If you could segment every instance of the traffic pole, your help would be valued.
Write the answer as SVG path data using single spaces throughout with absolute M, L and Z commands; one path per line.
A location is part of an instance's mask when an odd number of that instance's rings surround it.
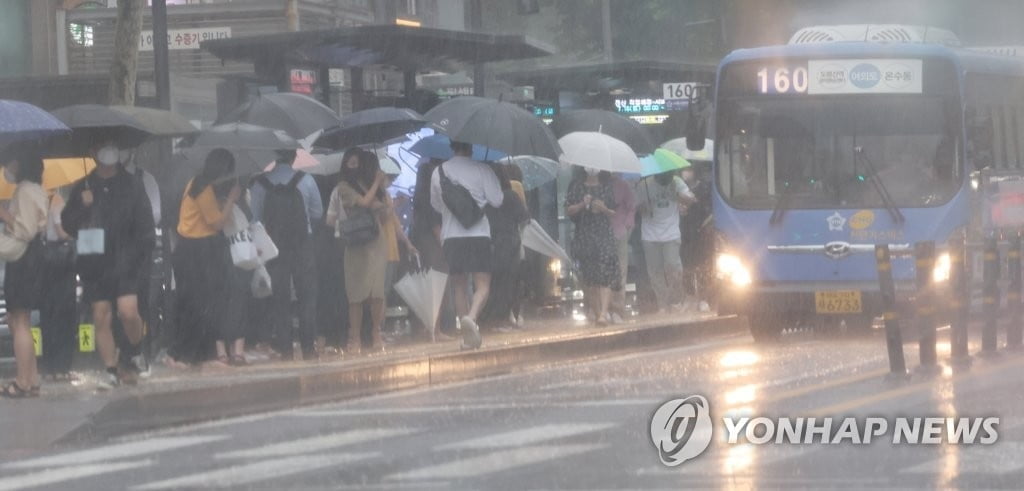
M 903 349 L 899 318 L 896 309 L 896 302 L 895 289 L 891 265 L 890 251 L 888 244 L 880 244 L 875 246 L 876 265 L 884 311 L 883 315 L 886 335 L 886 340 L 891 376 L 905 377 L 907 373 Z
M 920 242 L 915 244 L 914 250 L 916 270 L 916 318 L 919 334 L 919 356 L 921 368 L 925 370 L 930 370 L 937 367 L 936 341 L 936 333 L 932 281 L 935 259 L 935 242 Z
M 997 341 L 998 335 L 997 330 L 999 303 L 999 290 L 998 286 L 999 268 L 998 237 L 994 234 L 986 238 L 984 242 L 983 271 L 983 292 L 984 324 L 982 332 L 982 353 L 986 355 L 994 355 L 997 350 Z
M 1007 255 L 1008 264 L 1009 284 L 1007 295 L 1007 302 L 1010 309 L 1010 323 L 1007 328 L 1006 341 L 1006 347 L 1010 349 L 1020 349 L 1022 345 L 1022 312 L 1022 299 L 1021 238 L 1019 231 L 1012 234 Z
M 966 264 L 966 244 L 961 236 L 950 241 L 949 249 L 950 261 L 950 272 L 949 283 L 950 293 L 949 300 L 951 319 L 951 357 L 953 364 L 961 366 L 970 366 L 970 360 L 968 341 L 968 324 L 970 303 L 969 280 Z

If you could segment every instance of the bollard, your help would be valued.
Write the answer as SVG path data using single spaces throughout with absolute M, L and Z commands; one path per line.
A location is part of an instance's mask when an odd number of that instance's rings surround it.
M 998 300 L 999 296 L 998 279 L 999 275 L 998 238 L 995 234 L 986 238 L 984 243 L 983 270 L 983 296 L 984 324 L 982 332 L 982 352 L 987 355 L 995 354 L 997 350 L 997 329 L 999 304 Z
M 916 270 L 916 319 L 919 335 L 919 355 L 921 367 L 925 369 L 937 368 L 936 339 L 936 327 L 935 322 L 932 281 L 935 259 L 935 247 L 934 242 L 920 242 L 915 244 L 914 250 Z
M 886 243 L 875 246 L 876 265 L 878 274 L 880 290 L 883 304 L 887 348 L 891 374 L 902 376 L 906 375 L 906 367 L 903 350 L 903 346 L 899 319 L 896 310 L 896 300 L 889 247 Z
M 954 363 L 960 365 L 970 364 L 970 358 L 968 344 L 968 325 L 970 302 L 969 278 L 966 257 L 966 245 L 963 237 L 957 237 L 950 240 L 949 252 L 950 256 L 949 300 L 951 320 L 951 357 Z
M 1007 304 L 1010 311 L 1010 323 L 1007 328 L 1006 339 L 1006 347 L 1010 349 L 1020 349 L 1022 345 L 1022 313 L 1021 238 L 1020 232 L 1014 232 L 1010 238 L 1010 246 L 1007 254 L 1009 282 L 1007 294 Z

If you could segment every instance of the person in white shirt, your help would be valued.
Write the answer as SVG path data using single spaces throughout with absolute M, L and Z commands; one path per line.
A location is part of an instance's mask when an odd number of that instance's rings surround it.
M 457 314 L 460 318 L 464 348 L 477 348 L 482 345 L 476 320 L 489 295 L 491 274 L 492 250 L 490 225 L 486 216 L 467 228 L 458 221 L 446 205 L 442 195 L 441 172 L 454 183 L 467 189 L 481 208 L 488 205 L 496 208 L 502 206 L 504 194 L 497 177 L 489 166 L 471 159 L 473 145 L 452 141 L 451 146 L 455 156 L 438 167 L 431 177 L 431 204 L 442 216 L 441 237 L 443 251 L 450 268 L 450 279 Z M 471 303 L 467 306 L 470 275 L 473 281 L 473 294 Z
M 696 202 L 696 198 L 682 179 L 674 173 L 668 172 L 645 178 L 637 184 L 635 193 L 638 204 L 638 210 L 642 212 L 641 236 L 649 279 L 657 299 L 659 314 L 669 309 L 682 310 L 683 294 L 682 284 L 683 270 L 680 252 L 681 237 L 680 226 L 680 215 L 685 212 L 686 207 Z

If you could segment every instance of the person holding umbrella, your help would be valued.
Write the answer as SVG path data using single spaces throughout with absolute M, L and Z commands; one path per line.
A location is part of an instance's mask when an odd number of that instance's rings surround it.
M 588 316 L 599 326 L 607 325 L 612 289 L 622 288 L 616 241 L 611 222 L 617 208 L 609 173 L 592 168 L 576 167 L 574 177 L 568 188 L 565 205 L 566 213 L 575 225 L 571 247 L 574 258 L 578 264 L 579 277 L 584 285 L 584 294 L 588 307 Z
M 461 187 L 463 193 L 467 193 L 481 211 L 487 205 L 496 208 L 502 207 L 504 194 L 494 171 L 486 164 L 472 160 L 472 144 L 452 140 L 451 147 L 455 156 L 438 167 L 431 178 L 431 204 L 442 216 L 441 237 L 443 251 L 450 269 L 450 278 L 456 311 L 461 323 L 464 348 L 480 348 L 481 342 L 477 320 L 489 296 L 493 255 L 490 224 L 487 216 L 481 213 L 475 223 L 463 223 L 461 213 L 458 217 L 450 207 L 443 191 L 451 192 Z M 473 295 L 471 303 L 467 306 L 470 276 L 473 282 Z
M 137 383 L 138 369 L 132 361 L 144 334 L 143 322 L 138 310 L 139 274 L 155 245 L 155 227 L 149 200 L 141 181 L 126 173 L 119 164 L 120 150 L 114 142 L 106 141 L 95 150 L 96 169 L 73 187 L 67 204 L 61 215 L 61 221 L 67 233 L 79 240 L 78 272 L 84 286 L 84 297 L 92 306 L 96 343 L 113 385 Z M 118 351 L 112 332 L 112 320 L 115 307 L 129 343 Z
M 639 201 L 638 210 L 642 212 L 641 233 L 647 270 L 658 303 L 658 313 L 664 313 L 669 310 L 681 311 L 683 304 L 682 286 L 683 270 L 680 252 L 681 237 L 680 226 L 680 217 L 689 205 L 696 203 L 696 198 L 682 179 L 673 171 L 658 174 L 645 178 L 636 184 L 636 195 Z
M 3 245 L 0 257 L 7 262 L 3 285 L 9 323 L 13 337 L 17 371 L 15 379 L 4 386 L 0 396 L 7 398 L 35 397 L 39 396 L 37 362 L 31 332 L 30 312 L 42 305 L 42 242 L 39 235 L 45 228 L 47 217 L 46 195 L 41 186 L 43 170 L 42 160 L 37 156 L 23 155 L 5 159 L 4 174 L 8 181 L 17 183 L 16 191 L 7 208 L 0 208 L 0 219 L 6 226 L 1 238 Z

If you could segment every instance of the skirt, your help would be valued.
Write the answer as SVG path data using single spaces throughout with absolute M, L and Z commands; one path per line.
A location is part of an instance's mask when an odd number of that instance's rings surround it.
M 360 303 L 369 299 L 384 299 L 386 293 L 385 284 L 387 264 L 387 252 L 383 234 L 372 242 L 361 246 L 346 247 L 344 251 L 344 267 L 345 291 L 350 304 Z
M 32 310 L 39 309 L 42 305 L 44 280 L 43 275 L 43 243 L 40 236 L 29 242 L 25 253 L 17 261 L 6 263 L 4 280 L 3 285 L 7 310 Z

